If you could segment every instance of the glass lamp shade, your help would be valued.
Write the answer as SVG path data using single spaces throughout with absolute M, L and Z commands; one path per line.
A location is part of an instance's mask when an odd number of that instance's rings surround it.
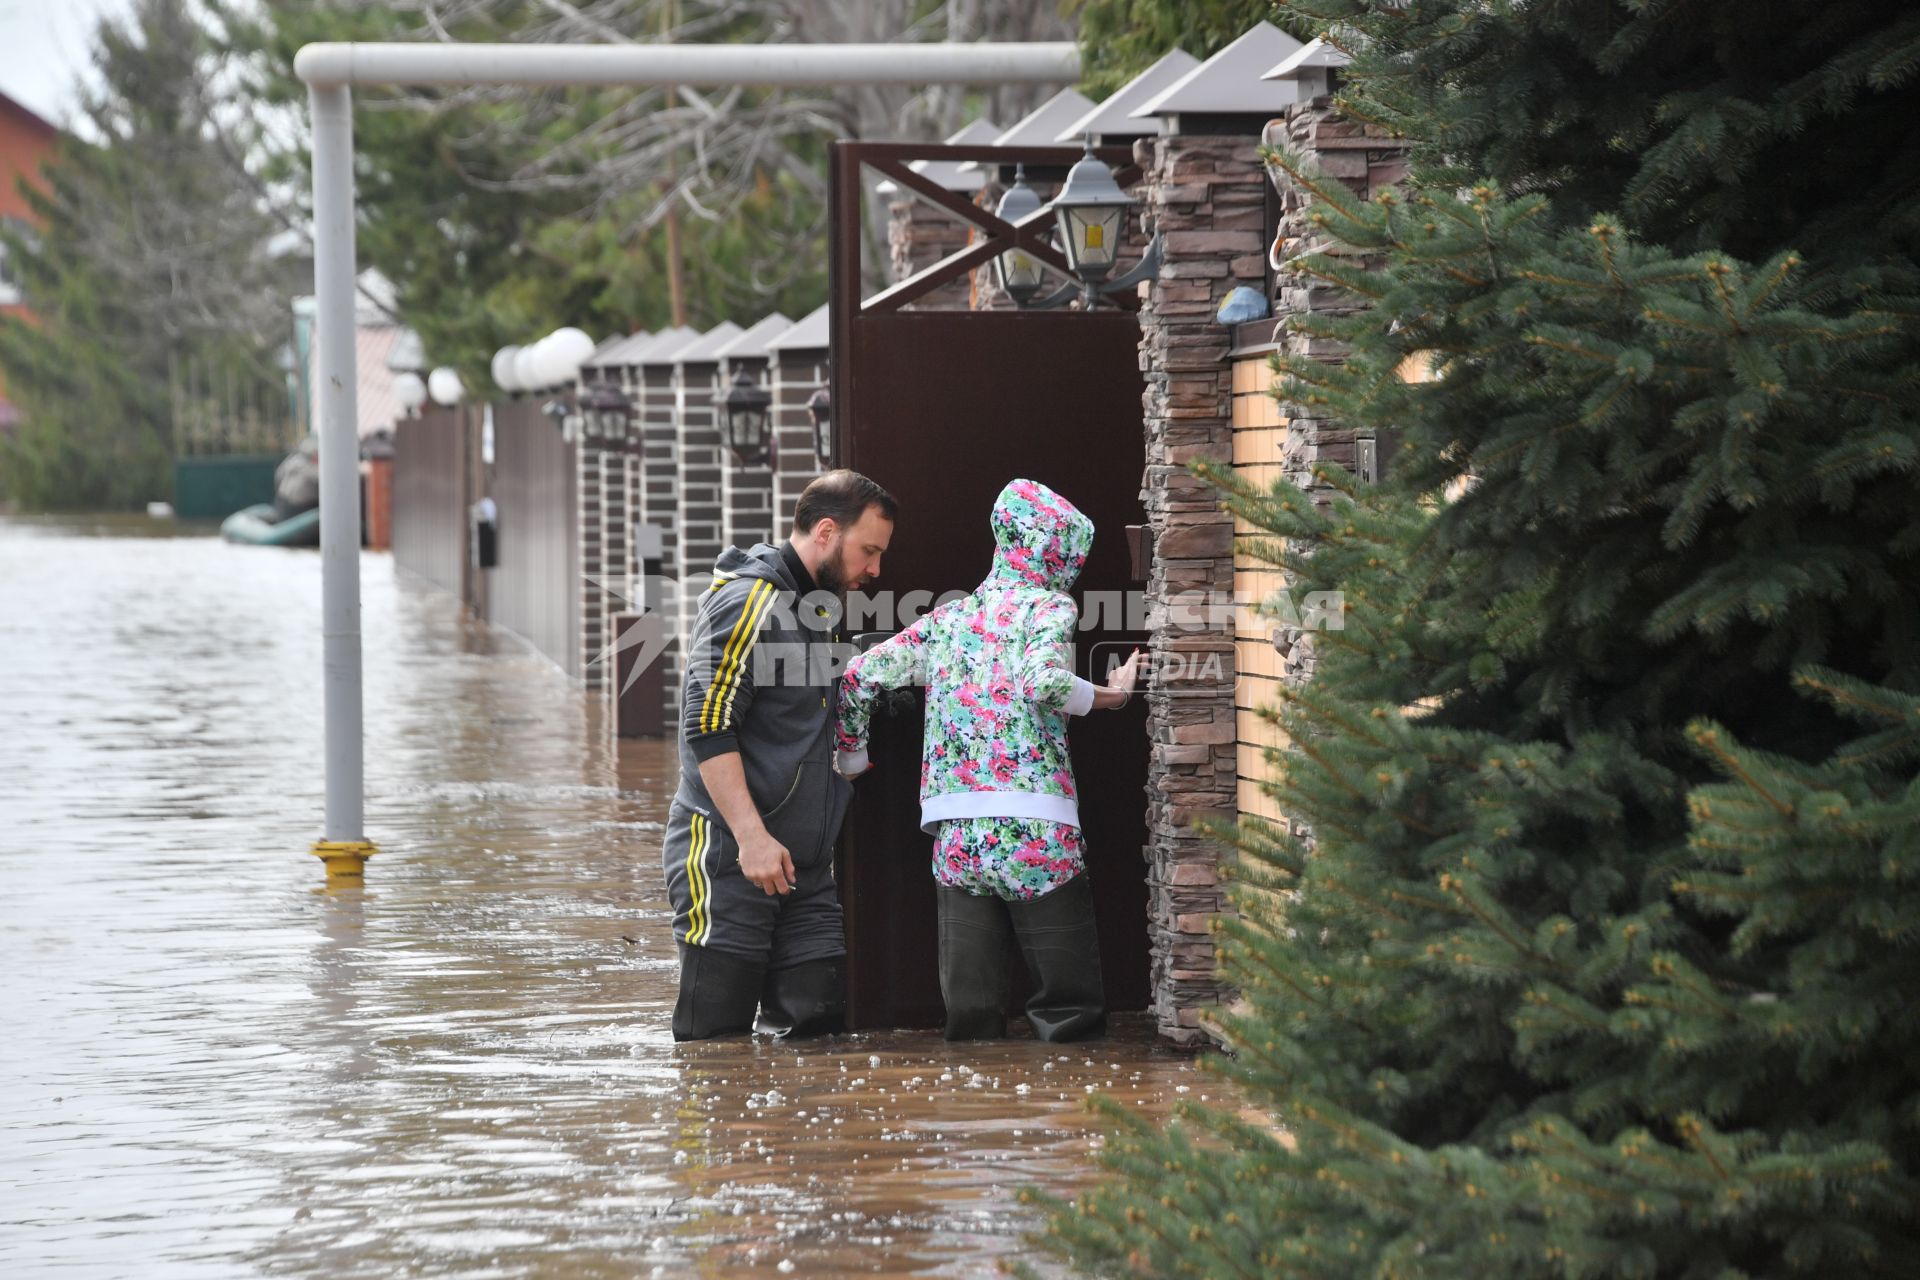
M 1056 215 L 1063 245 L 1070 263 L 1077 274 L 1089 281 L 1103 280 L 1110 272 L 1116 257 L 1122 231 L 1125 209 L 1106 206 L 1060 206 L 1056 204 Z
M 512 376 L 516 389 L 523 391 L 538 391 L 547 385 L 539 379 L 538 370 L 540 342 L 529 345 L 520 347 L 515 353 L 512 363 Z
M 1019 304 L 1023 304 L 1036 293 L 1042 282 L 1042 268 L 1038 260 L 1024 250 L 1015 248 L 1003 252 L 994 259 L 996 277 L 1001 288 Z M 1024 181 L 1024 168 L 1016 169 L 1015 183 L 1002 197 L 995 214 L 1005 222 L 1016 225 L 1041 209 L 1043 205 L 1036 193 Z
M 428 389 L 425 382 L 417 373 L 409 371 L 400 374 L 393 380 L 392 394 L 407 415 L 411 415 L 418 411 L 428 398 Z
M 515 377 L 515 361 L 521 348 L 517 345 L 510 345 L 501 347 L 495 354 L 491 363 L 491 372 L 494 383 L 500 390 L 511 393 L 522 389 Z
M 815 390 L 808 399 L 806 406 L 812 421 L 814 433 L 814 452 L 819 465 L 824 468 L 830 463 L 832 450 L 831 417 L 831 394 L 828 388 L 822 387 Z
M 1075 273 L 1090 284 L 1106 279 L 1116 259 L 1126 214 L 1134 202 L 1117 186 L 1110 168 L 1093 154 L 1090 142 L 1084 155 L 1069 172 L 1067 181 L 1052 203 L 1064 251 Z
M 729 447 L 743 465 L 759 465 L 769 458 L 771 393 L 746 370 L 741 368 L 735 375 L 726 393 L 716 399 L 724 418 L 724 432 Z
M 432 370 L 427 379 L 427 389 L 432 399 L 440 405 L 450 407 L 458 404 L 463 396 L 464 388 L 457 371 L 449 367 L 443 366 Z
M 590 336 L 580 329 L 568 326 L 557 329 L 538 345 L 542 350 L 541 372 L 547 386 L 564 385 L 578 381 L 581 363 L 589 357 L 597 344 Z
M 577 402 L 587 437 L 618 445 L 629 443 L 632 435 L 633 411 L 632 401 L 622 389 L 609 383 L 598 382 L 585 385 L 580 391 Z

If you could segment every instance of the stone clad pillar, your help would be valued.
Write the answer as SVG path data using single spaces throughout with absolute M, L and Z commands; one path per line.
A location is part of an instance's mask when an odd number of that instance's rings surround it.
M 1386 136 L 1376 127 L 1347 119 L 1334 110 L 1331 96 L 1322 95 L 1296 105 L 1267 129 L 1268 140 L 1307 157 L 1322 173 L 1341 182 L 1360 199 L 1368 201 L 1405 178 L 1408 168 L 1406 142 Z M 1314 471 L 1328 463 L 1356 471 L 1363 448 L 1374 457 L 1376 477 L 1385 473 L 1391 442 L 1365 437 L 1325 415 L 1325 408 L 1288 400 L 1278 406 L 1285 428 L 1279 450 L 1279 470 L 1289 482 L 1324 504 L 1331 490 L 1314 479 Z M 1310 223 L 1313 197 L 1279 177 L 1279 222 L 1274 240 L 1276 317 L 1348 314 L 1365 308 L 1363 300 L 1287 266 L 1286 261 L 1315 251 L 1324 239 Z M 1271 642 L 1279 660 L 1276 677 L 1296 688 L 1311 679 L 1315 666 L 1313 634 L 1296 628 L 1275 628 Z M 1273 328 L 1273 343 L 1289 357 L 1336 363 L 1345 357 L 1341 348 L 1330 341 L 1288 331 L 1282 322 Z M 1290 822 L 1293 833 L 1304 838 L 1310 834 L 1300 823 Z M 1409 370 L 1406 376 L 1423 377 L 1425 370 Z
M 1149 919 L 1155 1016 L 1160 1034 L 1179 1044 L 1203 1042 L 1200 1013 L 1223 998 L 1207 919 L 1229 908 L 1218 874 L 1219 847 L 1192 828 L 1203 815 L 1231 821 L 1237 814 L 1236 666 L 1230 607 L 1234 585 L 1233 528 L 1211 488 L 1187 470 L 1194 460 L 1230 463 L 1232 446 L 1231 335 L 1214 317 L 1227 292 L 1241 283 L 1262 288 L 1264 275 L 1262 233 L 1267 181 L 1252 137 L 1173 134 L 1143 141 L 1148 210 L 1164 240 L 1166 259 L 1157 279 L 1143 290 L 1141 355 L 1146 458 L 1143 498 L 1156 545 L 1146 599 L 1156 668 L 1148 696 L 1152 750 L 1149 790 Z

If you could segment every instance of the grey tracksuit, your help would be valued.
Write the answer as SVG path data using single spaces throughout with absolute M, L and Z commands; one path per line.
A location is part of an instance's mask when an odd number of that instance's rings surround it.
M 826 596 L 817 594 L 791 550 L 761 543 L 745 552 L 729 547 L 716 563 L 713 584 L 701 594 L 687 649 L 679 731 L 680 779 L 668 816 L 663 857 L 677 940 L 781 968 L 845 954 L 841 915 L 833 878 L 833 846 L 851 796 L 851 785 L 833 767 L 833 716 L 838 677 L 853 649 L 842 643 Z M 770 896 L 741 875 L 738 845 L 703 785 L 699 763 L 732 750 L 740 754 L 750 795 L 770 834 L 787 847 L 799 886 L 789 894 Z

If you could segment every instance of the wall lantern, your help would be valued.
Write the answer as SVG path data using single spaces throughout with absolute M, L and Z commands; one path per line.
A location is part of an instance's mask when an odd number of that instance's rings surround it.
M 1084 300 L 1090 310 L 1096 293 L 1109 274 L 1118 254 L 1124 220 L 1134 201 L 1118 187 L 1111 169 L 1094 155 L 1090 138 L 1084 155 L 1069 171 L 1066 183 L 1051 203 L 1063 248 L 1071 268 L 1085 285 Z
M 831 417 L 831 394 L 828 388 L 822 387 L 815 390 L 806 402 L 806 408 L 811 418 L 814 436 L 814 452 L 819 466 L 824 469 L 830 465 L 832 450 Z
M 724 396 L 715 396 L 715 402 L 723 411 L 725 436 L 728 446 L 743 466 L 764 465 L 769 459 L 771 393 L 757 382 L 744 368 L 737 372 Z
M 1033 297 L 1042 283 L 1042 267 L 1038 260 L 1023 249 L 1013 248 L 998 255 L 994 261 L 996 275 L 1001 288 L 1011 297 L 1017 307 L 1024 307 Z M 1015 225 L 1045 207 L 1037 194 L 1026 184 L 1023 165 L 1016 167 L 1015 183 L 1002 197 L 995 212 L 1002 221 Z
M 1139 263 L 1115 279 L 1107 280 L 1116 262 L 1126 218 L 1135 202 L 1118 185 L 1110 168 L 1094 154 L 1090 138 L 1084 155 L 1070 170 L 1065 184 L 1050 205 L 1068 262 L 1079 283 L 1070 283 L 1044 297 L 1036 298 L 1042 266 L 1029 255 L 1012 249 L 995 259 L 1002 286 L 1020 309 L 1051 310 L 1079 300 L 1084 310 L 1094 310 L 1098 297 L 1134 289 L 1140 282 L 1157 278 L 1164 257 L 1163 240 L 1147 225 L 1150 241 Z M 998 216 L 1014 223 L 1042 206 L 1016 173 L 1016 184 L 1003 199 Z M 1016 275 L 1013 260 L 1017 258 L 1024 271 Z M 1024 198 L 1015 202 L 1015 194 L 1025 192 Z
M 630 447 L 638 443 L 637 422 L 630 397 L 616 385 L 597 381 L 583 386 L 578 397 L 578 407 L 585 436 L 608 446 Z

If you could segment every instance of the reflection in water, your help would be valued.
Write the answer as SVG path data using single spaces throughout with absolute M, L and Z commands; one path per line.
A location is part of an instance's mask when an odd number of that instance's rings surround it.
M 847 1036 L 795 1045 L 740 1041 L 676 1047 L 667 1032 L 675 969 L 657 850 L 674 761 L 666 744 L 607 745 L 597 705 L 512 639 L 460 620 L 447 598 L 395 574 L 385 556 L 364 560 L 369 834 L 381 845 L 365 889 L 325 892 L 308 849 L 321 815 L 318 560 L 312 553 L 227 546 L 207 537 L 138 537 L 153 525 L 0 521 L 0 964 L 12 979 L 0 1066 L 11 1100 L 0 1120 L 0 1275 L 387 1277 L 411 1271 L 470 1276 L 978 1275 L 1006 1256 L 1029 1256 L 1034 1217 L 1013 1199 L 1022 1184 L 1066 1189 L 1087 1176 L 1093 1133 L 1080 1102 L 1096 1086 L 1157 1111 L 1202 1082 L 1189 1060 L 1159 1049 L 1137 1019 L 1092 1046 L 947 1046 L 932 1032 Z

